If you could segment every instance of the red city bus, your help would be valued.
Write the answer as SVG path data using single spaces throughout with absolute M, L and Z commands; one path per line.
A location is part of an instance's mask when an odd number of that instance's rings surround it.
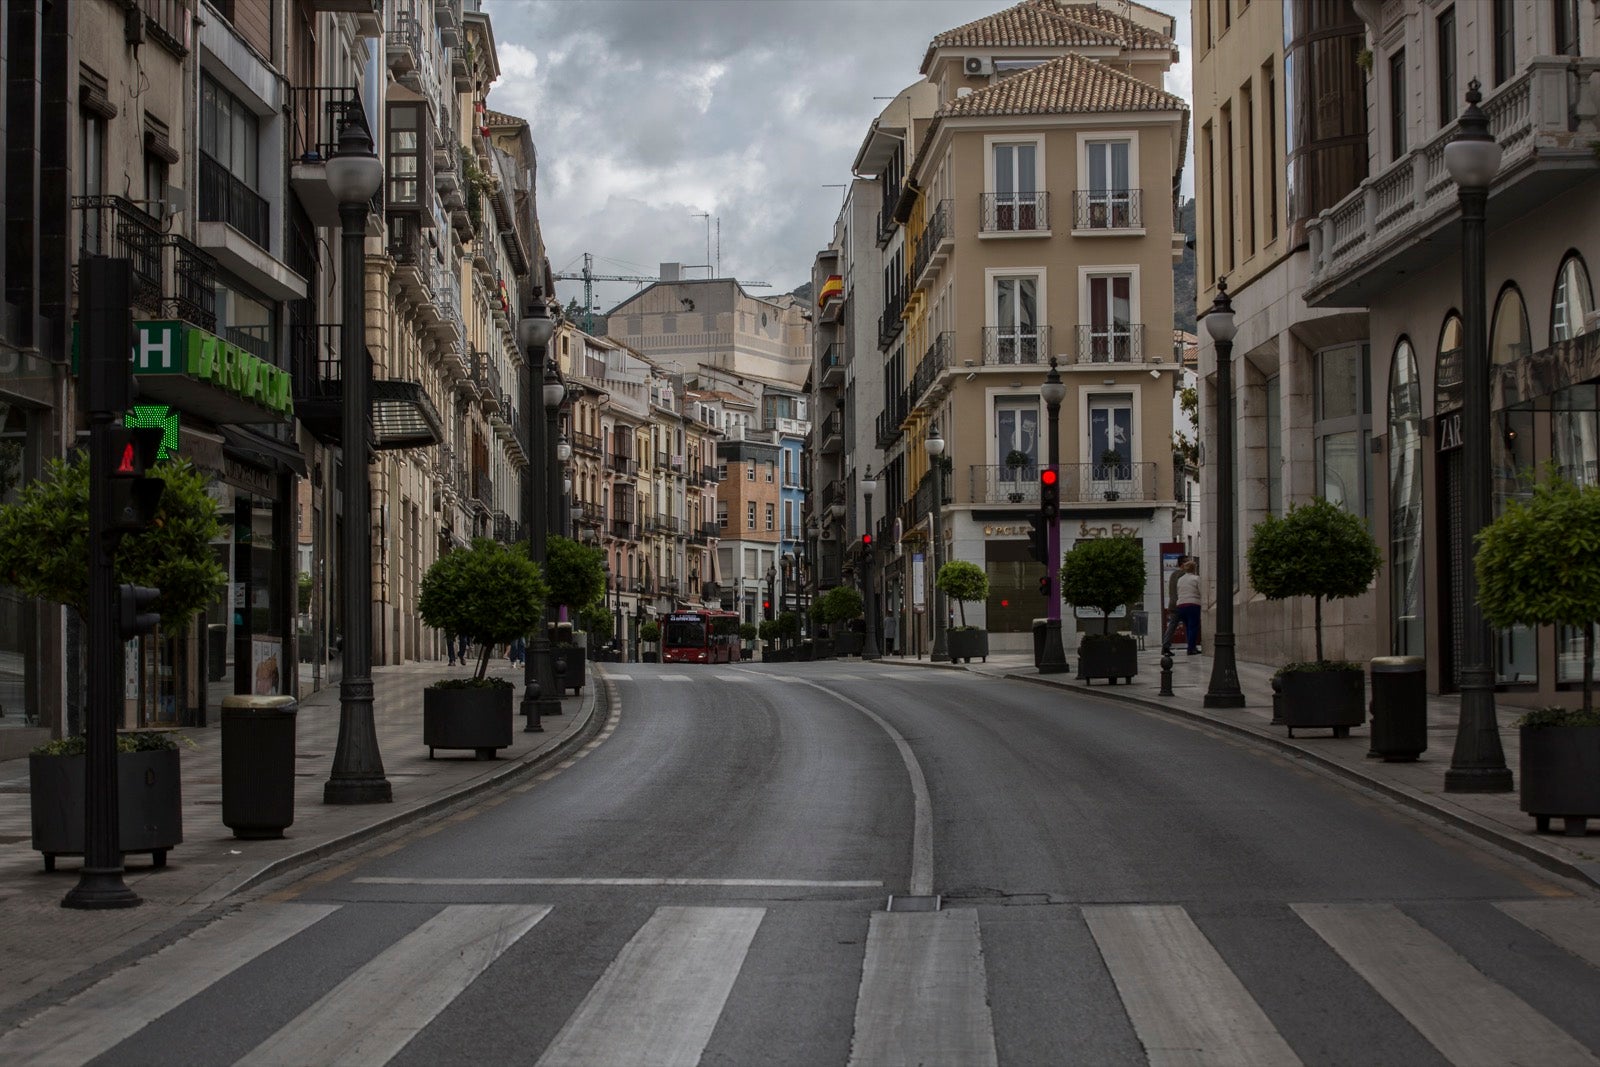
M 663 622 L 661 662 L 704 663 L 732 662 L 737 656 L 738 640 L 738 617 L 735 613 L 719 611 L 679 611 L 667 615 Z

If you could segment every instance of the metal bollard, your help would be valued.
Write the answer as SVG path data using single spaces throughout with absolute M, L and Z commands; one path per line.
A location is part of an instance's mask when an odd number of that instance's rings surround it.
M 1172 672 L 1174 660 L 1170 648 L 1163 648 L 1160 660 L 1160 688 L 1157 695 L 1166 696 L 1173 696 L 1172 681 Z

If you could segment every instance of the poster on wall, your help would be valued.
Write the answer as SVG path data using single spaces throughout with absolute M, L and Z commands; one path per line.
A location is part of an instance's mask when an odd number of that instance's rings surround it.
M 255 637 L 252 641 L 252 692 L 257 695 L 278 695 L 281 691 L 282 680 L 281 673 L 282 656 L 281 641 L 274 638 Z
M 912 555 L 912 581 L 911 588 L 914 613 L 922 614 L 925 610 L 924 590 L 925 576 L 924 555 L 918 551 Z

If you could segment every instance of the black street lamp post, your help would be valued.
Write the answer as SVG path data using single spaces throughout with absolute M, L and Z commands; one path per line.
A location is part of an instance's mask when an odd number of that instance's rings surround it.
M 1236 545 L 1234 491 L 1234 401 L 1231 377 L 1231 359 L 1236 326 L 1225 277 L 1219 277 L 1215 300 L 1203 319 L 1215 345 L 1217 364 L 1216 430 L 1217 452 L 1216 462 L 1218 543 L 1215 563 L 1216 585 L 1216 619 L 1212 637 L 1213 653 L 1212 671 L 1203 701 L 1205 707 L 1234 708 L 1246 705 L 1237 673 L 1233 612 Z
M 1060 567 L 1062 558 L 1059 513 L 1059 508 L 1048 520 L 1048 557 L 1046 563 L 1049 591 L 1045 640 L 1040 660 L 1039 674 L 1063 673 L 1068 670 L 1062 639 L 1062 599 L 1060 585 Z M 1048 374 L 1041 388 L 1041 395 L 1047 405 L 1048 427 L 1048 464 L 1050 470 L 1056 472 L 1059 486 L 1059 413 L 1066 391 L 1057 367 L 1057 360 L 1052 356 Z
M 343 639 L 339 729 L 331 772 L 323 790 L 325 804 L 354 804 L 392 801 L 392 790 L 384 771 L 373 717 L 371 563 L 370 553 L 371 519 L 369 452 L 371 370 L 365 349 L 365 237 L 370 201 L 383 185 L 384 174 L 364 119 L 358 112 L 345 114 L 337 150 L 325 167 L 330 191 L 339 203 L 342 231 L 341 263 L 342 315 L 341 338 L 342 465 L 339 483 L 345 512 L 341 534 Z
M 545 448 L 544 421 L 537 415 L 543 396 L 542 372 L 546 349 L 553 334 L 554 324 L 541 297 L 535 295 L 517 324 L 528 374 L 530 397 L 525 411 L 529 462 L 523 489 L 523 496 L 529 555 L 542 568 L 546 560 L 547 522 L 541 460 Z M 528 652 L 524 665 L 524 688 L 520 710 L 526 720 L 523 732 L 542 732 L 541 714 L 543 706 L 541 697 L 552 691 L 555 683 L 550 661 L 548 635 L 541 621 L 530 636 Z
M 764 615 L 766 619 L 772 619 L 776 617 L 777 611 L 775 599 L 776 567 L 770 563 L 765 575 L 766 585 L 766 608 Z
M 561 514 L 561 489 L 563 481 L 559 451 L 558 416 L 566 397 L 566 387 L 562 382 L 554 359 L 547 355 L 543 367 L 544 438 L 539 447 L 545 460 L 544 493 L 536 496 L 544 512 L 541 518 L 541 564 L 548 559 L 548 538 L 552 521 L 559 523 Z M 550 634 L 556 621 L 555 605 L 547 600 L 544 621 L 536 633 L 529 657 L 539 659 L 538 674 L 540 684 L 537 702 L 539 716 L 561 716 L 561 703 L 564 687 L 556 657 L 551 645 Z M 540 461 L 535 455 L 534 466 Z
M 877 614 L 873 567 L 874 559 L 872 498 L 877 487 L 877 481 L 869 466 L 861 482 L 864 495 L 865 514 L 862 562 L 863 588 L 865 603 L 865 634 L 862 658 L 866 660 L 880 659 L 881 654 L 878 644 Z
M 946 445 L 936 424 L 930 424 L 925 444 L 933 474 L 933 499 L 931 505 L 932 516 L 934 593 L 934 641 L 930 655 L 930 662 L 949 662 L 949 657 L 945 627 L 945 597 L 937 582 L 943 549 L 942 522 L 943 473 L 942 458 Z
M 1501 147 L 1489 131 L 1488 118 L 1478 106 L 1482 98 L 1478 79 L 1470 81 L 1466 108 L 1459 120 L 1459 134 L 1444 148 L 1445 164 L 1457 185 L 1462 217 L 1462 300 L 1464 339 L 1463 371 L 1461 520 L 1457 556 L 1462 561 L 1463 663 L 1461 672 L 1459 720 L 1451 765 L 1444 778 L 1446 792 L 1506 792 L 1513 788 L 1513 775 L 1506 765 L 1496 717 L 1490 631 L 1479 604 L 1473 558 L 1476 535 L 1491 521 L 1489 375 L 1485 305 L 1486 265 L 1485 225 L 1487 194 L 1501 161 Z

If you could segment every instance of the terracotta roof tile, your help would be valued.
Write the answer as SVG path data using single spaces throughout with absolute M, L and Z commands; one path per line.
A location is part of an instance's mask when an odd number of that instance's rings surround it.
M 1127 48 L 1143 50 L 1169 50 L 1176 47 L 1175 42 L 1159 32 L 1152 30 L 1093 3 L 1068 3 L 1061 0 L 1038 0 L 1043 3 L 1057 7 L 1065 16 L 1120 39 Z
M 941 33 L 932 40 L 928 50 L 946 47 L 1061 46 L 1118 46 L 1122 43 L 1119 38 L 1081 20 L 1067 17 L 1064 9 L 1051 0 L 1024 0 L 1011 8 Z
M 938 117 L 1144 111 L 1187 111 L 1187 104 L 1180 98 L 1087 58 L 1067 54 L 950 101 L 937 112 Z

